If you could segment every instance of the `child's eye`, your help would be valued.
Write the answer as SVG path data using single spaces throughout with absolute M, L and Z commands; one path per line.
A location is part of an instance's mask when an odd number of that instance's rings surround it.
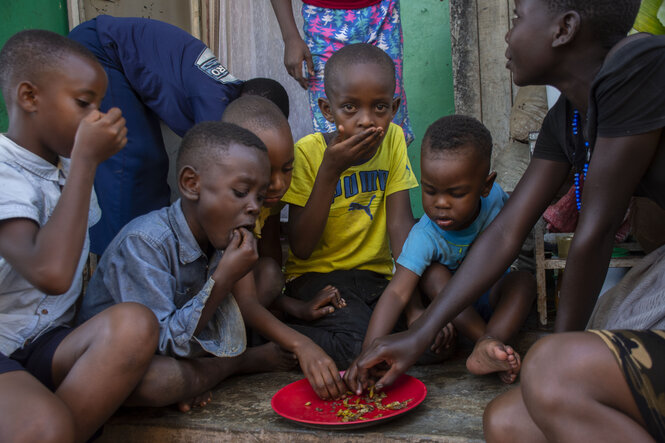
M 242 191 L 234 189 L 233 188 L 233 192 L 236 197 L 241 198 L 242 198 L 248 195 L 248 192 L 246 191 Z
M 355 106 L 351 104 L 344 104 L 343 106 L 342 104 L 342 109 L 345 111 L 349 112 L 353 112 L 355 110 Z
M 80 99 L 76 99 L 76 102 L 80 107 L 85 108 L 89 106 L 90 104 L 90 103 L 84 100 Z
M 425 194 L 430 195 L 434 195 L 435 193 L 436 192 L 432 189 L 428 188 L 423 188 L 423 192 L 424 190 Z
M 380 104 L 376 106 L 379 111 L 384 111 L 388 109 L 388 105 L 384 104 Z
M 285 173 L 289 173 L 293 170 L 293 166 L 287 166 L 289 167 L 285 167 L 281 170 Z
M 461 192 L 463 193 L 457 192 L 459 193 L 452 193 L 450 194 L 452 198 L 459 199 L 464 197 L 468 194 L 465 192 Z

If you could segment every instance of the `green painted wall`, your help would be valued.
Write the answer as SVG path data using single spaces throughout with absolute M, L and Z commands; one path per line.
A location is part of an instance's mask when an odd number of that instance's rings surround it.
M 410 116 L 416 139 L 409 147 L 409 156 L 415 172 L 420 178 L 420 147 L 422 138 L 429 124 L 440 117 L 454 113 L 454 103 L 449 14 L 449 0 L 403 0 L 401 3 L 404 40 L 404 79 Z M 68 32 L 66 0 L 10 0 L 8 6 L 4 6 L 0 19 L 0 45 L 4 44 L 9 37 L 19 30 L 31 28 L 49 29 L 64 35 Z M 418 188 L 411 191 L 411 198 L 414 215 L 418 217 L 422 215 L 421 192 Z M 7 116 L 4 104 L 0 98 L 0 133 L 7 130 Z
M 416 138 L 409 148 L 410 161 L 419 179 L 420 176 L 420 147 L 423 135 L 430 124 L 440 117 L 454 113 L 454 103 L 449 11 L 449 0 L 402 0 L 401 5 L 404 45 L 404 79 L 409 113 Z M 423 214 L 421 203 L 421 192 L 419 187 L 411 191 L 411 199 L 414 216 L 419 217 Z
M 51 30 L 64 35 L 68 32 L 67 5 L 65 0 L 10 0 L 2 4 L 2 12 L 0 15 L 0 46 L 2 46 L 12 35 L 21 30 L 35 28 Z M 8 123 L 5 105 L 0 93 L 0 132 L 6 132 Z

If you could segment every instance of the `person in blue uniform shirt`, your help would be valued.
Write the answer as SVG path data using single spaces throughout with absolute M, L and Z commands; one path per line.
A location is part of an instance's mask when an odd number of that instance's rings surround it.
M 98 167 L 94 185 L 102 212 L 102 220 L 91 229 L 91 251 L 101 255 L 116 233 L 133 218 L 170 204 L 170 190 L 167 183 L 168 161 L 160 126 L 160 119 L 180 137 L 195 124 L 202 121 L 218 121 L 229 103 L 245 92 L 244 88 L 252 86 L 246 93 L 261 95 L 277 101 L 283 111 L 288 114 L 288 97 L 279 83 L 269 79 L 254 79 L 244 82 L 232 76 L 203 42 L 178 27 L 156 20 L 144 18 L 124 18 L 102 15 L 76 26 L 68 36 L 81 43 L 93 52 L 104 68 L 109 80 L 108 90 L 100 106 L 102 113 L 113 107 L 120 108 L 127 121 L 128 142 L 125 148 Z

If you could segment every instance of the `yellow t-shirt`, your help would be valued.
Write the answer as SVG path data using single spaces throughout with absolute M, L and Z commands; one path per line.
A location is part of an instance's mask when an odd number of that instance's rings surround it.
M 281 209 L 286 205 L 281 202 L 273 207 L 262 207 L 258 216 L 256 220 L 255 225 L 253 230 L 253 234 L 259 239 L 261 238 L 261 231 L 266 221 L 270 216 L 277 215 L 281 212 Z
M 323 234 L 308 260 L 300 260 L 290 252 L 286 265 L 286 279 L 291 280 L 307 272 L 327 273 L 336 270 L 360 269 L 373 271 L 388 276 L 392 275 L 393 263 L 389 243 L 386 219 L 386 198 L 392 193 L 417 187 L 418 183 L 413 173 L 407 154 L 402 128 L 391 123 L 384 139 L 374 156 L 368 161 L 345 170 L 340 177 Z M 295 145 L 295 158 L 291 186 L 283 198 L 284 202 L 304 207 L 310 194 L 327 145 L 321 132 L 302 137 Z

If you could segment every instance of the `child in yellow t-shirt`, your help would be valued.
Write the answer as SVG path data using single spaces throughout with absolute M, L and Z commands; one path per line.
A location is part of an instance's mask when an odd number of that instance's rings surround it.
M 399 105 L 399 98 L 395 98 L 395 67 L 389 56 L 380 49 L 368 44 L 347 45 L 331 56 L 325 67 L 325 88 L 327 98 L 319 99 L 319 105 L 325 117 L 336 125 L 337 132 L 330 134 L 314 133 L 297 142 L 292 183 L 282 200 L 290 204 L 288 231 L 290 250 L 286 266 L 287 294 L 301 300 L 308 300 L 328 284 L 337 287 L 347 306 L 314 321 L 294 321 L 293 328 L 311 338 L 331 356 L 340 368 L 345 368 L 360 350 L 366 329 L 374 307 L 393 272 L 393 255 L 397 256 L 413 223 L 408 190 L 418 186 L 407 156 L 404 135 L 400 127 L 390 123 Z

